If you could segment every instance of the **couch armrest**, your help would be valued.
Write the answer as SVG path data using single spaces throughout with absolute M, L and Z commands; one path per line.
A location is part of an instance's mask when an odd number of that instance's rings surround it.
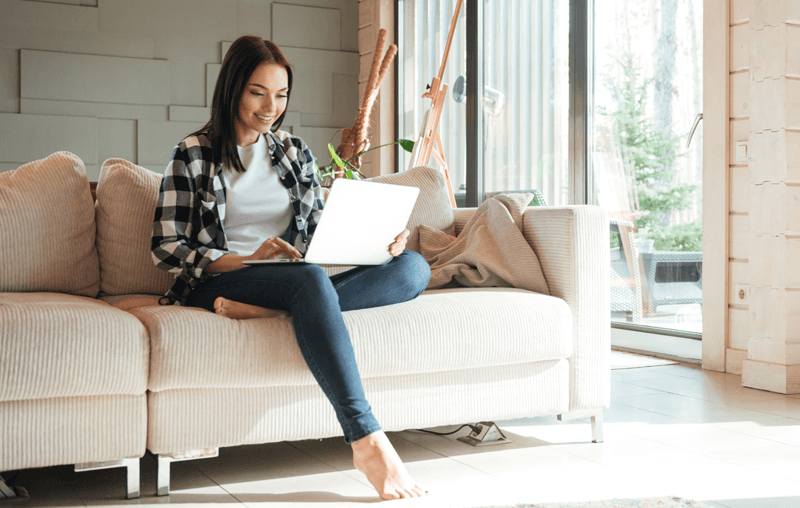
M 566 206 L 562 207 L 528 207 L 523 216 L 523 234 L 536 253 L 552 296 L 566 300 L 573 314 L 573 353 L 570 359 L 570 411 L 608 407 L 610 403 L 610 270 L 609 221 L 607 213 L 597 206 Z

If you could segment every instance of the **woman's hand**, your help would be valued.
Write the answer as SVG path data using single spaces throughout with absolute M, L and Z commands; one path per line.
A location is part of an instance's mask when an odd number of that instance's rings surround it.
M 273 259 L 281 255 L 286 255 L 291 258 L 301 258 L 302 254 L 297 249 L 281 238 L 271 238 L 262 243 L 262 245 L 251 255 L 244 257 L 245 260 L 256 260 Z
M 399 256 L 405 249 L 408 237 L 411 235 L 408 229 L 405 229 L 401 234 L 396 237 L 395 242 L 390 245 L 389 250 L 390 254 L 395 257 Z

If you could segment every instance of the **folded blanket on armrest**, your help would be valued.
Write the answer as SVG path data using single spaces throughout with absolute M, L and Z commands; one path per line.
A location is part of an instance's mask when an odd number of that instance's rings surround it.
M 528 204 L 533 198 L 533 194 L 509 194 L 492 197 L 481 204 L 456 238 L 434 228 L 421 225 L 419 229 L 420 252 L 431 266 L 432 275 L 427 288 L 433 289 L 458 285 L 469 287 L 514 287 L 549 295 L 549 289 L 543 274 L 536 254 L 523 235 L 522 228 L 522 216 Z

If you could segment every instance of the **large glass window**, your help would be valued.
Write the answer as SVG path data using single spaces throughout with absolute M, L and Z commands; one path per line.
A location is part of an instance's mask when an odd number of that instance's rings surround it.
M 478 137 L 482 144 L 484 166 L 483 187 L 487 195 L 519 191 L 538 191 L 547 205 L 567 204 L 569 200 L 568 155 L 567 151 L 569 91 L 568 75 L 569 1 L 493 0 L 485 3 L 483 22 L 483 91 L 482 98 L 483 132 Z M 416 139 L 424 112 L 430 105 L 430 100 L 421 98 L 427 86 L 437 74 L 457 0 L 400 0 L 398 6 L 400 17 L 400 87 L 399 100 L 400 136 Z M 463 203 L 466 189 L 466 91 L 470 84 L 466 74 L 466 8 L 462 8 L 457 33 L 451 49 L 444 80 L 450 86 L 439 128 L 458 203 Z M 409 159 L 404 154 L 399 161 L 404 169 Z
M 687 135 L 697 114 L 702 111 L 702 26 L 703 2 L 699 0 L 594 0 L 594 65 L 590 147 L 591 186 L 589 190 L 590 201 L 606 209 L 612 218 L 610 237 L 611 260 L 611 298 L 612 320 L 693 332 L 702 332 L 702 229 L 701 225 L 702 127 L 697 129 L 690 147 L 686 147 Z

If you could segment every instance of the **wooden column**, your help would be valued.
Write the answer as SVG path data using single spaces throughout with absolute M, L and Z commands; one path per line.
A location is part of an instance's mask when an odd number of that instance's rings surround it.
M 380 28 L 387 29 L 387 46 L 395 41 L 394 1 L 390 0 L 359 0 L 358 44 L 360 59 L 359 90 L 359 104 L 362 99 L 371 67 L 375 45 Z M 370 121 L 369 140 L 372 147 L 396 141 L 395 126 L 395 72 L 396 64 L 393 63 L 382 82 L 380 90 Z M 395 173 L 395 152 L 393 148 L 387 147 L 370 152 L 363 157 L 361 171 L 368 177 Z
M 750 13 L 750 132 L 748 144 L 750 205 L 749 222 L 750 255 L 749 330 L 747 357 L 742 366 L 742 383 L 746 386 L 783 393 L 800 393 L 800 149 L 800 75 L 796 74 L 799 61 L 795 42 L 800 35 L 800 7 L 795 0 L 753 0 Z

